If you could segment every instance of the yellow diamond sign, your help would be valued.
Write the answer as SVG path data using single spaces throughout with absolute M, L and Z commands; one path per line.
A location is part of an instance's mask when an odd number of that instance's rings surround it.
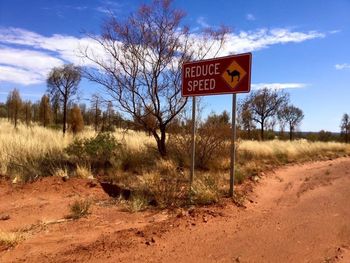
M 222 76 L 223 78 L 231 88 L 232 89 L 234 89 L 241 80 L 245 77 L 246 73 L 246 71 L 234 60 L 229 66 L 223 73 Z

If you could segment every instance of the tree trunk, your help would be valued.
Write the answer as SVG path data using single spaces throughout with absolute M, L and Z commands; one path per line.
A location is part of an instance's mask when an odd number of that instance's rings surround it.
M 156 139 L 157 145 L 158 150 L 162 158 L 165 158 L 167 156 L 166 143 L 166 131 L 165 127 L 160 127 L 160 134 L 161 132 L 160 138 L 156 130 L 153 130 L 152 133 L 155 139 Z
M 14 119 L 14 126 L 16 129 L 17 125 L 17 112 L 15 112 Z
M 63 108 L 63 134 L 67 133 L 66 132 L 66 128 L 67 116 L 67 101 L 65 98 Z
M 261 124 L 261 131 L 260 129 L 261 140 L 264 141 L 264 121 L 262 121 Z
M 289 134 L 290 140 L 291 142 L 293 139 L 293 135 L 292 137 L 293 133 L 293 128 L 294 127 L 290 126 L 290 130 Z

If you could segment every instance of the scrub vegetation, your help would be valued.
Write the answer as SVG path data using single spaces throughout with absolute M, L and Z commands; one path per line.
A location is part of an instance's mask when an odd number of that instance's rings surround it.
M 106 133 L 97 133 L 88 127 L 76 137 L 71 132 L 63 136 L 61 131 L 36 125 L 27 126 L 23 124 L 17 124 L 16 129 L 7 120 L 1 120 L 0 129 L 0 142 L 1 154 L 0 166 L 1 176 L 9 178 L 15 183 L 23 183 L 35 180 L 45 176 L 59 176 L 67 179 L 71 177 L 94 178 L 102 182 L 109 182 L 131 192 L 131 197 L 125 198 L 121 195 L 120 201 L 131 211 L 139 211 L 150 205 L 161 207 L 179 206 L 188 202 L 188 194 L 192 194 L 191 201 L 197 204 L 209 204 L 217 201 L 227 193 L 230 163 L 229 159 L 230 147 L 228 136 L 230 131 L 223 115 L 212 115 L 198 128 L 197 145 L 196 172 L 192 190 L 188 188 L 190 160 L 189 134 L 183 134 L 179 131 L 169 135 L 168 143 L 169 155 L 167 159 L 160 158 L 155 141 L 144 131 L 122 130 Z M 350 145 L 337 142 L 313 142 L 304 139 L 291 141 L 272 140 L 268 141 L 237 140 L 237 155 L 236 184 L 240 184 L 249 179 L 255 180 L 264 171 L 288 163 L 334 158 L 350 154 Z M 213 133 L 214 127 L 219 126 L 221 132 Z

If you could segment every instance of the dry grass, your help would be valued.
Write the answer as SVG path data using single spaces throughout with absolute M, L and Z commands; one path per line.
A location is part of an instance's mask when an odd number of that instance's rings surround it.
M 23 236 L 21 233 L 15 232 L 6 232 L 0 231 L 0 244 L 1 246 L 5 246 L 7 248 L 12 247 L 16 245 L 21 241 L 23 240 Z
M 116 130 L 113 134 L 116 139 L 123 144 L 123 155 L 119 156 L 121 164 L 114 164 L 113 171 L 118 170 L 116 180 L 126 187 L 138 188 L 151 196 L 135 195 L 131 201 L 131 211 L 143 210 L 151 198 L 160 206 L 172 206 L 182 202 L 188 193 L 188 170 L 177 169 L 180 164 L 173 160 L 157 160 L 157 154 L 149 146 L 155 147 L 154 139 L 141 132 Z M 59 164 L 53 167 L 51 174 L 65 176 L 72 172 L 72 167 L 61 166 L 60 158 L 64 159 L 66 155 L 64 149 L 75 140 L 73 135 L 69 133 L 64 136 L 60 131 L 45 128 L 35 125 L 29 128 L 20 124 L 16 130 L 5 120 L 0 120 L 0 174 L 10 175 L 18 181 L 24 172 L 31 175 L 46 166 L 52 160 Z M 299 162 L 329 158 L 333 158 L 350 154 L 350 145 L 336 142 L 309 142 L 305 140 L 289 141 L 282 141 L 276 140 L 263 142 L 246 140 L 237 142 L 237 153 L 236 182 L 241 183 L 247 178 L 256 175 L 263 171 L 282 164 L 293 162 Z M 193 198 L 203 204 L 215 202 L 219 199 L 218 192 L 228 187 L 227 172 L 229 165 L 229 144 L 224 144 L 224 149 L 220 149 L 220 155 L 216 156 L 217 166 L 208 166 L 207 172 L 197 171 L 192 191 Z M 88 163 L 73 168 L 76 175 L 83 178 L 92 178 L 92 171 Z M 97 135 L 94 131 L 87 129 L 78 136 L 82 138 L 89 138 Z M 13 164 L 28 168 L 20 170 L 13 170 Z M 46 177 L 45 171 L 37 174 Z M 183 153 L 182 157 L 187 158 L 187 154 Z M 85 207 L 80 203 L 81 208 Z
M 72 204 L 70 206 L 70 215 L 69 213 L 66 217 L 66 219 L 72 219 L 76 220 L 83 217 L 87 216 L 89 213 L 91 202 L 90 200 L 77 200 Z
M 69 133 L 63 136 L 61 131 L 50 129 L 35 125 L 28 127 L 24 125 L 18 125 L 17 129 L 14 129 L 13 125 L 6 120 L 0 120 L 0 174 L 10 174 L 9 170 L 10 166 L 35 166 L 39 160 L 55 158 L 63 154 L 63 151 L 74 139 L 73 135 Z M 145 133 L 132 131 L 126 131 L 117 130 L 113 135 L 125 145 L 128 150 L 133 151 L 142 151 L 148 145 L 155 145 L 153 138 L 146 135 Z M 97 134 L 93 131 L 86 129 L 87 130 L 78 135 L 78 137 L 86 138 L 91 137 Z
M 294 161 L 303 161 L 309 158 L 313 159 L 316 158 L 323 158 L 331 157 L 335 154 L 350 154 L 350 145 L 342 143 L 334 142 L 310 142 L 306 140 L 286 141 L 273 140 L 271 141 L 260 142 L 258 141 L 243 141 L 239 144 L 238 153 L 244 160 L 259 159 L 257 158 L 268 159 L 278 159 L 291 162 Z
M 91 171 L 91 168 L 89 167 L 83 166 L 81 165 L 77 165 L 76 172 L 76 176 L 79 178 L 89 179 L 93 179 L 93 175 Z

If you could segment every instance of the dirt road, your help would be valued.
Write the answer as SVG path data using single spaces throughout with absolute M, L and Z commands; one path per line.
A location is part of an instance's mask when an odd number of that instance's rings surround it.
M 90 217 L 74 221 L 48 225 L 31 232 L 28 238 L 10 250 L 0 251 L 0 262 L 188 262 L 350 262 L 350 158 L 341 158 L 334 160 L 285 167 L 266 174 L 260 182 L 255 185 L 253 193 L 249 194 L 245 208 L 238 208 L 226 199 L 222 205 L 186 211 L 177 211 L 177 217 L 163 212 L 127 214 L 114 206 L 95 205 Z M 0 192 L 0 212 L 8 211 L 12 215 L 10 220 L 0 222 L 0 230 L 14 230 L 31 224 L 35 225 L 36 220 L 62 218 L 68 203 L 72 201 L 77 193 L 82 196 L 91 195 L 93 190 L 96 199 L 107 200 L 100 188 L 96 187 L 90 190 L 79 182 L 69 183 L 79 190 L 62 196 L 62 189 L 68 189 L 65 185 L 58 186 L 57 191 L 48 195 L 42 195 L 40 205 L 38 197 L 32 186 L 15 192 L 3 185 L 0 186 L 7 190 L 6 194 Z M 28 220 L 23 220 L 28 212 Z M 41 209 L 35 208 L 42 204 Z M 57 202 L 60 194 L 62 198 Z M 40 187 L 36 190 L 41 193 Z M 30 210 L 38 212 L 33 214 Z M 36 199 L 37 205 L 33 203 Z

